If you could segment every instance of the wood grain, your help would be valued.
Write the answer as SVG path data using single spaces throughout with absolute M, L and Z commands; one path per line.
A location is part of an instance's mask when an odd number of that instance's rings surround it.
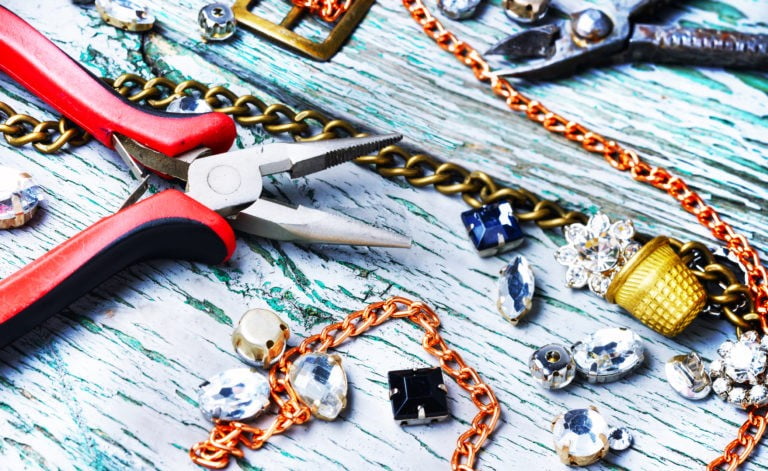
M 289 201 L 336 211 L 412 234 L 415 246 L 409 251 L 294 245 L 241 236 L 234 260 L 218 267 L 171 261 L 145 263 L 126 270 L 0 354 L 0 469 L 196 469 L 187 459 L 188 446 L 205 437 L 208 425 L 196 409 L 194 388 L 206 377 L 239 364 L 228 342 L 233 323 L 249 308 L 270 307 L 288 319 L 297 340 L 367 303 L 396 294 L 422 299 L 438 309 L 445 336 L 494 388 L 503 406 L 503 422 L 479 460 L 482 469 L 563 469 L 551 449 L 550 419 L 567 408 L 596 404 L 612 423 L 631 426 L 637 442 L 632 450 L 610 457 L 592 469 L 675 470 L 698 468 L 732 438 L 744 414 L 714 398 L 696 403 L 683 400 L 666 384 L 662 366 L 670 356 L 695 349 L 710 361 L 718 344 L 733 333 L 728 324 L 701 319 L 675 341 L 658 336 L 618 309 L 584 292 L 562 287 L 563 270 L 550 257 L 561 236 L 529 226 L 523 252 L 538 275 L 534 311 L 515 329 L 495 311 L 496 276 L 510 255 L 480 260 L 468 242 L 458 216 L 465 208 L 461 200 L 379 177 L 368 169 L 346 165 L 300 180 L 272 179 L 267 188 Z M 670 197 L 610 169 L 605 163 L 509 111 L 452 58 L 423 35 L 398 2 L 377 2 L 346 46 L 329 64 L 300 58 L 242 29 L 228 44 L 201 44 L 194 20 L 203 1 L 154 2 L 160 25 L 146 37 L 121 32 L 102 23 L 93 7 L 29 0 L 4 2 L 98 75 L 115 76 L 128 70 L 146 76 L 164 73 L 175 79 L 190 77 L 295 107 L 319 109 L 373 131 L 402 131 L 409 147 L 497 175 L 501 179 L 579 209 L 602 208 L 613 216 L 633 217 L 642 231 L 714 242 Z M 685 178 L 761 249 L 767 245 L 768 77 L 764 73 L 637 64 L 590 70 L 571 78 L 545 84 L 519 83 L 520 89 L 555 109 L 639 150 L 650 163 L 664 165 Z M 352 396 L 343 420 L 297 427 L 235 465 L 242 469 L 446 469 L 455 441 L 475 412 L 456 384 L 448 383 L 453 420 L 428 427 L 399 428 L 391 419 L 386 384 L 387 370 L 435 364 L 419 347 L 420 331 L 404 323 L 390 323 L 342 347 Z M 0 276 L 6 276 L 98 219 L 115 211 L 134 183 L 116 154 L 95 143 L 49 156 L 3 145 L 1 163 L 32 172 L 48 193 L 44 210 L 32 226 L 0 235 Z M 565 391 L 547 392 L 532 385 L 525 365 L 532 349 L 549 342 L 570 343 L 606 324 L 633 327 L 646 341 L 648 362 L 636 375 L 611 385 L 574 384 Z M 666 21 L 765 33 L 768 11 L 763 0 L 693 0 L 669 6 Z M 496 0 L 485 5 L 478 19 L 449 25 L 481 50 L 518 28 L 505 19 Z M 0 77 L 0 98 L 22 112 L 51 118 L 51 110 L 5 77 Z M 273 139 L 259 129 L 240 129 L 240 148 Z M 747 469 L 768 470 L 768 453 L 762 448 Z M 278 2 L 264 2 L 257 7 L 279 15 Z M 153 192 L 170 185 L 155 181 Z

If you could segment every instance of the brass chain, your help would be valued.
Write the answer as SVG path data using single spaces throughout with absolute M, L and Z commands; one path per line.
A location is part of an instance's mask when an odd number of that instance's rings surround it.
M 364 309 L 350 314 L 343 321 L 326 326 L 321 332 L 305 339 L 300 345 L 285 352 L 278 363 L 271 368 L 269 376 L 272 398 L 279 408 L 279 413 L 269 427 L 262 429 L 237 422 L 217 422 L 207 440 L 196 444 L 190 451 L 190 456 L 195 463 L 214 469 L 221 469 L 227 466 L 231 457 L 240 457 L 244 455 L 240 446 L 256 449 L 261 448 L 271 436 L 284 432 L 294 424 L 303 424 L 311 419 L 310 409 L 302 402 L 287 378 L 288 371 L 297 356 L 314 352 L 324 352 L 391 319 L 406 319 L 425 330 L 421 344 L 427 352 L 437 358 L 443 371 L 454 379 L 459 386 L 467 392 L 478 410 L 468 430 L 459 436 L 451 461 L 451 469 L 457 471 L 472 471 L 479 451 L 495 429 L 501 414 L 501 407 L 490 386 L 482 381 L 475 369 L 468 366 L 459 353 L 450 349 L 438 331 L 441 322 L 434 311 L 421 302 L 416 302 L 400 297 L 395 297 L 386 301 L 370 304 Z
M 164 77 L 146 79 L 134 74 L 124 74 L 113 80 L 103 79 L 120 94 L 133 103 L 144 104 L 156 109 L 165 109 L 175 98 L 192 95 L 201 96 L 215 111 L 229 114 L 242 126 L 261 125 L 271 135 L 289 134 L 296 141 L 310 141 L 344 137 L 358 137 L 366 135 L 348 121 L 332 118 L 316 110 L 296 111 L 284 104 L 267 104 L 252 95 L 239 96 L 223 86 L 210 87 L 192 80 L 177 83 Z M 355 160 L 358 164 L 372 166 L 381 175 L 388 178 L 402 177 L 415 187 L 434 186 L 441 194 L 452 195 L 460 194 L 466 203 L 474 208 L 497 201 L 506 200 L 512 201 L 518 220 L 537 224 L 544 229 L 554 229 L 578 222 L 585 223 L 588 218 L 584 213 L 566 210 L 556 202 L 542 199 L 526 189 L 514 188 L 501 184 L 485 172 L 469 170 L 457 164 L 444 162 L 426 154 L 413 154 L 401 146 L 393 145 L 383 149 L 376 155 L 365 156 Z M 692 243 L 684 244 L 674 241 L 676 248 L 689 266 L 696 260 L 704 260 L 703 270 L 693 270 L 702 283 L 707 283 L 710 303 L 719 307 L 727 319 L 739 329 L 758 329 L 758 322 L 748 287 L 740 283 L 730 269 L 717 262 L 711 251 L 701 244 Z M 52 154 L 68 143 L 74 147 L 88 142 L 88 134 L 61 118 L 56 126 L 46 124 L 47 132 L 33 131 L 41 122 L 25 115 L 17 115 L 10 106 L 0 102 L 0 113 L 5 113 L 5 123 L 0 124 L 0 130 L 11 145 L 20 146 L 31 144 L 40 152 Z M 27 128 L 18 123 L 29 123 Z M 722 286 L 722 291 L 717 291 L 716 286 Z

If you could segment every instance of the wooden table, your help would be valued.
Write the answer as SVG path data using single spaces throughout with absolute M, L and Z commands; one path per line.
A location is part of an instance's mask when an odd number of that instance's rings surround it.
M 512 255 L 480 259 L 469 244 L 458 214 L 466 208 L 461 199 L 383 179 L 370 170 L 350 164 L 293 182 L 277 178 L 268 186 L 291 202 L 321 207 L 412 233 L 412 250 L 303 246 L 242 236 L 234 259 L 222 267 L 169 261 L 140 264 L 125 271 L 0 353 L 0 469 L 194 469 L 187 456 L 189 446 L 205 437 L 209 426 L 196 407 L 195 388 L 204 378 L 239 364 L 228 341 L 233 325 L 247 308 L 269 307 L 289 321 L 296 341 L 370 302 L 398 294 L 421 299 L 438 309 L 445 337 L 493 387 L 503 405 L 503 421 L 479 459 L 482 469 L 563 469 L 552 450 L 549 420 L 565 409 L 596 405 L 612 423 L 633 428 L 635 448 L 609 457 L 594 469 L 671 470 L 695 469 L 718 454 L 745 418 L 743 413 L 713 397 L 701 402 L 687 402 L 672 391 L 664 377 L 664 362 L 673 355 L 696 350 L 709 362 L 720 342 L 734 334 L 727 322 L 700 320 L 674 341 L 650 331 L 619 309 L 586 292 L 563 288 L 563 269 L 550 257 L 561 236 L 526 225 L 527 243 L 520 250 L 532 263 L 537 276 L 536 309 L 516 328 L 505 322 L 495 309 L 497 272 Z M 408 147 L 491 173 L 509 184 L 523 186 L 575 209 L 603 209 L 614 217 L 633 217 L 642 232 L 713 242 L 712 238 L 668 196 L 611 169 L 605 162 L 513 113 L 421 32 L 397 1 L 376 3 L 344 49 L 327 64 L 296 56 L 242 29 L 228 44 L 201 44 L 195 19 L 203 1 L 154 2 L 159 25 L 145 37 L 104 25 L 93 7 L 33 0 L 3 2 L 97 74 L 114 77 L 124 72 L 197 79 L 300 109 L 318 109 L 372 131 L 402 131 Z M 543 84 L 519 83 L 520 89 L 556 110 L 637 149 L 650 162 L 681 174 L 762 250 L 767 246 L 768 214 L 768 76 L 763 73 L 636 64 L 590 70 L 568 79 Z M 234 466 L 243 469 L 446 469 L 455 441 L 475 412 L 469 399 L 454 382 L 448 383 L 452 420 L 432 426 L 401 428 L 392 420 L 386 383 L 387 370 L 435 365 L 419 346 L 420 331 L 404 323 L 390 323 L 341 348 L 350 382 L 350 406 L 340 421 L 296 427 Z M 51 155 L 2 145 L 2 163 L 30 171 L 46 190 L 44 210 L 30 227 L 0 234 L 0 277 L 8 275 L 103 216 L 113 213 L 135 183 L 116 154 L 95 143 Z M 552 342 L 572 343 L 602 326 L 630 326 L 645 339 L 648 359 L 641 371 L 615 384 L 593 385 L 580 381 L 563 391 L 547 392 L 531 384 L 526 361 L 535 347 Z M 766 32 L 768 10 L 763 0 L 691 0 L 668 8 L 670 22 Z M 519 27 L 506 20 L 496 0 L 484 7 L 478 19 L 449 25 L 481 50 Z M 53 111 L 2 75 L 0 98 L 22 112 L 50 119 Z M 239 129 L 241 148 L 273 139 L 259 128 Z M 768 451 L 763 447 L 747 469 L 768 470 Z M 287 9 L 262 2 L 274 16 Z M 153 192 L 168 185 L 155 182 Z

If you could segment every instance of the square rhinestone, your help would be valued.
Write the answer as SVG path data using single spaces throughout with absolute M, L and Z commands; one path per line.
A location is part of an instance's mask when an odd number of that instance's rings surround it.
M 439 367 L 391 371 L 388 374 L 390 390 L 390 397 L 394 419 L 401 425 L 410 425 L 431 423 L 443 420 L 449 416 L 447 401 L 447 389 L 443 381 L 442 371 Z
M 517 219 L 514 215 L 511 203 L 507 201 L 494 202 L 477 209 L 472 209 L 462 213 L 461 218 L 473 243 L 481 256 L 485 257 L 495 255 L 512 249 L 518 246 L 523 242 L 524 236 Z

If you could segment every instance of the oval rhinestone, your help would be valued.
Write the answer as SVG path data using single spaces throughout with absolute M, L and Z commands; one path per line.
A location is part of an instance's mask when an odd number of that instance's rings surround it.
M 608 436 L 609 429 L 605 420 L 594 407 L 583 409 L 575 409 L 562 414 L 555 419 L 552 425 L 552 430 L 558 455 L 563 463 L 567 465 L 586 466 L 594 463 L 606 455 L 609 448 Z
M 319 419 L 331 421 L 335 419 L 346 406 L 346 398 L 348 385 L 346 375 L 341 363 L 341 356 L 322 353 L 310 353 L 300 356 L 291 366 L 288 373 L 288 380 L 299 397 L 310 409 L 313 415 Z
M 531 308 L 535 286 L 535 279 L 530 265 L 525 257 L 517 254 L 503 271 L 499 280 L 497 306 L 502 316 L 510 322 L 516 325 L 519 321 Z
M 592 383 L 612 382 L 621 379 L 637 369 L 642 363 L 644 359 L 644 351 L 641 338 L 634 332 L 626 328 L 605 328 L 597 331 L 578 343 L 574 345 L 572 349 L 577 370 Z
M 199 386 L 198 391 L 199 406 L 204 416 L 210 420 L 219 419 L 227 421 L 243 421 L 251 419 L 257 416 L 269 405 L 270 387 L 266 377 L 248 368 L 238 368 L 227 370 L 214 376 Z

